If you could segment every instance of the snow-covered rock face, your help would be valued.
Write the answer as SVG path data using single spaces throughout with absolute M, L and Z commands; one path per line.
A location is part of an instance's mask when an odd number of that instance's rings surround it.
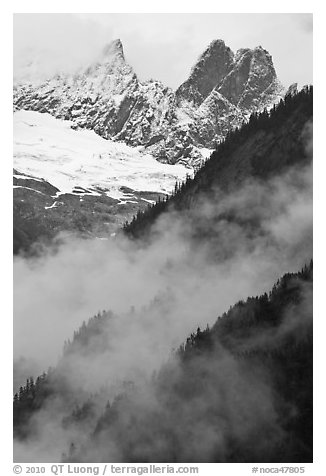
M 131 147 L 121 142 L 106 140 L 91 130 L 71 128 L 75 122 L 58 119 L 46 113 L 22 110 L 14 112 L 14 142 L 13 146 L 14 158 L 14 251 L 28 250 L 35 242 L 54 239 L 60 232 L 77 234 L 86 237 L 106 238 L 119 229 L 136 214 L 172 192 L 176 182 L 183 182 L 187 177 L 193 175 L 193 170 L 181 164 L 173 165 L 159 162 L 142 147 Z
M 125 60 L 123 48 L 120 40 L 116 40 L 105 47 L 99 60 L 82 71 L 73 75 L 58 75 L 40 84 L 16 84 L 14 90 L 14 109 L 24 109 L 48 113 L 58 118 L 73 121 L 74 127 L 90 129 L 106 139 L 122 141 L 131 146 L 144 146 L 147 152 L 153 155 L 162 162 L 187 164 L 197 167 L 207 156 L 207 148 L 212 149 L 218 141 L 222 139 L 230 129 L 239 126 L 250 113 L 270 106 L 279 99 L 284 90 L 277 79 L 271 56 L 261 46 L 254 49 L 241 49 L 235 54 L 220 40 L 213 41 L 201 56 L 193 68 L 188 79 L 175 92 L 158 81 L 140 82 L 132 68 Z
M 176 181 L 181 182 L 186 179 L 187 175 L 192 175 L 192 171 L 179 164 L 175 166 L 160 163 L 151 156 L 125 144 L 104 139 L 92 131 L 71 129 L 71 122 L 59 120 L 47 114 L 29 111 L 16 111 L 14 115 L 14 169 L 34 180 L 41 179 L 46 181 L 60 191 L 56 195 L 65 194 L 92 195 L 97 196 L 104 194 L 109 197 L 123 201 L 127 199 L 129 194 L 123 191 L 127 189 L 140 192 L 144 191 L 165 194 L 169 194 L 173 189 Z

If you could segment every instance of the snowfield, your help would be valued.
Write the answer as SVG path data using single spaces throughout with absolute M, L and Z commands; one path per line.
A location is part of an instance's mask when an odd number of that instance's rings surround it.
M 83 188 L 86 194 L 98 195 L 99 189 L 112 198 L 125 199 L 129 197 L 128 191 L 122 192 L 119 187 L 127 187 L 136 191 L 144 191 L 170 194 L 173 189 L 176 181 L 183 181 L 187 175 L 193 176 L 193 169 L 180 165 L 161 164 L 150 155 L 145 153 L 139 148 L 130 147 L 122 143 L 105 140 L 94 132 L 89 130 L 75 130 L 71 128 L 72 122 L 57 119 L 49 114 L 30 111 L 21 110 L 14 113 L 14 167 L 19 173 L 43 179 L 59 189 L 61 193 L 73 193 L 75 188 Z

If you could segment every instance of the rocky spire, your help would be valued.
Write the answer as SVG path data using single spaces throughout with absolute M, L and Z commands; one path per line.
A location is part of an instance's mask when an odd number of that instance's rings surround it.
M 107 44 L 104 48 L 102 52 L 102 57 L 106 59 L 111 59 L 115 57 L 117 57 L 125 61 L 123 47 L 122 43 L 120 39 L 117 39 Z
M 202 54 L 193 68 L 188 79 L 179 87 L 176 93 L 179 99 L 185 99 L 188 101 L 198 105 L 203 102 L 216 85 L 219 84 L 232 68 L 234 55 L 230 48 L 226 46 L 223 40 L 213 40 Z
M 279 87 L 276 74 L 271 55 L 264 49 L 260 46 L 253 49 L 246 48 L 238 50 L 235 56 L 233 68 L 230 72 L 217 87 L 218 92 L 228 99 L 233 104 L 241 107 L 245 109 L 251 108 L 253 100 L 261 95 L 267 88 L 273 89 L 273 84 L 275 84 L 275 89 Z
M 130 146 L 145 146 L 147 150 L 161 160 L 172 163 L 182 160 L 186 163 L 198 165 L 203 155 L 201 148 L 213 148 L 233 127 L 239 127 L 249 114 L 271 106 L 281 98 L 282 90 L 277 79 L 271 55 L 260 46 L 253 49 L 246 48 L 238 50 L 236 54 L 221 40 L 213 40 L 201 55 L 192 69 L 188 79 L 174 92 L 157 81 L 140 82 L 132 68 L 125 60 L 122 43 L 118 38 L 106 46 L 100 57 L 86 69 L 68 78 L 53 78 L 40 85 L 16 88 L 14 99 L 16 108 L 46 112 L 65 119 L 74 121 L 78 126 L 91 129 L 103 137 L 126 142 Z

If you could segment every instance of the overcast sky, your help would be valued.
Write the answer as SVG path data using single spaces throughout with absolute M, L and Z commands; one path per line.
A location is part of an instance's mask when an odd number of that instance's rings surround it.
M 300 85 L 312 83 L 312 15 L 296 13 L 286 14 L 241 14 L 193 13 L 103 14 L 41 14 L 41 13 L 14 14 L 14 75 L 19 76 L 24 70 L 23 66 L 34 57 L 38 59 L 37 71 L 47 75 L 62 70 L 72 70 L 80 65 L 89 63 L 97 56 L 106 43 L 118 37 L 123 43 L 126 59 L 133 67 L 140 79 L 158 79 L 170 87 L 175 88 L 186 79 L 192 66 L 200 54 L 213 39 L 223 39 L 233 51 L 243 47 L 254 47 L 260 45 L 269 51 L 273 58 L 275 67 L 280 79 L 286 87 L 296 81 Z

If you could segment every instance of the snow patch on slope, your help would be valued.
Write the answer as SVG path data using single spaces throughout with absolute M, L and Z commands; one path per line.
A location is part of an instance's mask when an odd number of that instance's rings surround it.
M 187 175 L 193 175 L 193 170 L 180 165 L 172 165 L 160 163 L 150 155 L 144 153 L 140 150 L 119 142 L 104 139 L 91 130 L 75 130 L 71 128 L 73 121 L 65 121 L 55 118 L 49 114 L 30 111 L 21 110 L 14 113 L 14 167 L 17 171 L 44 179 L 59 189 L 61 193 L 74 193 L 74 189 L 83 188 L 87 194 L 96 194 L 103 191 L 110 197 L 119 199 L 126 198 L 128 194 L 121 191 L 120 187 L 127 187 L 136 191 L 144 191 L 160 193 L 169 193 L 173 190 L 175 182 L 184 180 Z

